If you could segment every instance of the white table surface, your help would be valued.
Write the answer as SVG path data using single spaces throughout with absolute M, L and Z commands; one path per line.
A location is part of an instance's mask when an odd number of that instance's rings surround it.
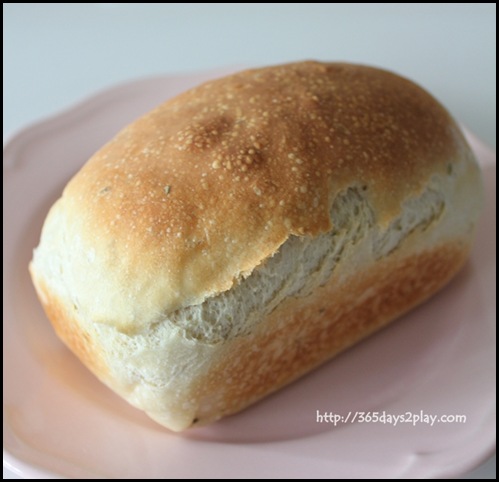
M 117 83 L 157 74 L 191 72 L 228 66 L 258 66 L 302 59 L 343 60 L 380 66 L 397 72 L 414 80 L 434 94 L 459 120 L 495 149 L 496 141 L 496 10 L 495 4 L 232 4 L 35 4 L 4 4 L 4 97 L 3 130 L 4 139 L 25 125 L 52 114 L 97 91 Z M 496 478 L 495 456 L 462 478 Z M 16 478 L 12 473 L 4 469 L 4 478 Z

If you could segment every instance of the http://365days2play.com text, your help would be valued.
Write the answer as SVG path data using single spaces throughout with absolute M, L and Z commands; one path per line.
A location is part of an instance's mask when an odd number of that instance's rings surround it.
M 386 411 L 350 411 L 344 414 L 339 413 L 316 410 L 316 423 L 326 423 L 334 425 L 335 427 L 344 424 L 362 423 L 367 424 L 372 423 L 396 426 L 400 424 L 409 424 L 413 426 L 420 425 L 427 425 L 432 427 L 437 424 L 459 423 L 464 424 L 467 419 L 466 415 L 460 414 L 433 414 L 422 411 L 416 412 L 408 411 L 401 413 L 390 413 Z

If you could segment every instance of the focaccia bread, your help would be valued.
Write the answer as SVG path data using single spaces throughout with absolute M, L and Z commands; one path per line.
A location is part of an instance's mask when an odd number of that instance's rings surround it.
M 204 84 L 172 99 L 131 124 L 94 155 L 69 183 L 48 214 L 30 269 L 40 300 L 59 337 L 104 383 L 161 424 L 175 431 L 210 422 L 238 411 L 296 379 L 431 296 L 449 281 L 466 261 L 481 201 L 481 183 L 477 164 L 455 121 L 433 97 L 412 82 L 384 70 L 342 63 L 303 62 L 243 72 Z

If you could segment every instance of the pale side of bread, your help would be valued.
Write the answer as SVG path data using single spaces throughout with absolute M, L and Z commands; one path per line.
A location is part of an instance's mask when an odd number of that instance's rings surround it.
M 210 422 L 240 410 L 300 376 L 381 327 L 438 291 L 464 265 L 481 203 L 481 185 L 478 167 L 459 129 L 447 112 L 427 93 L 409 81 L 388 72 L 361 66 L 305 62 L 243 72 L 199 87 L 170 100 L 123 130 L 96 154 L 70 182 L 49 213 L 30 268 L 38 295 L 59 336 L 104 383 L 163 425 L 175 431 Z

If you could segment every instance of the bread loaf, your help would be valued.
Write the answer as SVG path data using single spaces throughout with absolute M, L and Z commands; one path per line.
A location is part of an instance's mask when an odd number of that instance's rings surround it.
M 424 90 L 404 78 L 376 68 L 338 63 L 303 62 L 243 72 L 204 84 L 169 100 L 124 129 L 92 157 L 67 185 L 62 196 L 49 211 L 30 269 L 39 298 L 59 337 L 104 383 L 161 424 L 175 431 L 205 424 L 242 409 L 302 375 L 383 326 L 441 289 L 466 261 L 481 200 L 481 185 L 478 167 L 461 131 L 445 109 Z

